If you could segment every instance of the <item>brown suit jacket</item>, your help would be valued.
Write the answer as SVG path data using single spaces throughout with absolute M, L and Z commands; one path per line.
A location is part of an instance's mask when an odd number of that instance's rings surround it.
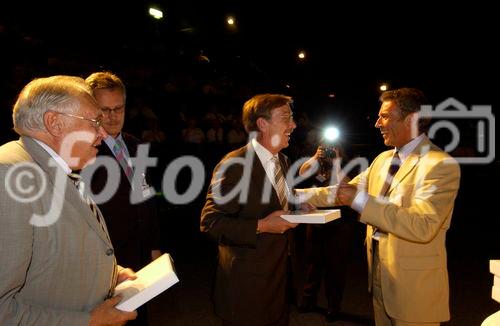
M 223 319 L 241 325 L 265 325 L 278 320 L 287 310 L 286 293 L 289 234 L 270 234 L 266 233 L 256 234 L 257 220 L 265 217 L 272 212 L 281 209 L 278 198 L 252 145 L 248 145 L 232 152 L 222 159 L 215 169 L 201 216 L 201 231 L 206 233 L 218 243 L 218 259 L 214 295 L 215 311 Z M 223 204 L 217 202 L 219 195 L 224 196 L 237 187 L 242 179 L 243 191 L 248 190 L 248 198 L 240 200 L 240 195 Z M 243 164 L 230 164 L 234 159 L 241 160 L 249 156 L 246 174 Z M 283 171 L 287 171 L 288 166 L 286 156 L 279 154 Z M 270 190 L 267 202 L 265 197 L 266 189 Z

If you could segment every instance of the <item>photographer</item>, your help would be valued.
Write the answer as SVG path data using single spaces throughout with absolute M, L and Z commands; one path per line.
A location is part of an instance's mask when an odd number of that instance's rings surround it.
M 318 312 L 323 309 L 317 307 L 318 295 L 323 278 L 325 293 L 328 305 L 325 315 L 326 322 L 332 322 L 340 319 L 341 303 L 346 280 L 346 273 L 352 247 L 354 242 L 355 220 L 352 216 L 356 214 L 350 207 L 340 207 L 342 218 L 323 225 L 313 224 L 307 224 L 306 229 L 305 260 L 305 277 L 302 289 L 302 304 L 300 308 L 300 312 Z M 311 176 L 312 182 L 315 186 L 326 186 L 336 184 L 340 182 L 339 178 L 341 169 L 342 161 L 348 162 L 339 143 L 326 143 L 318 147 L 315 154 L 300 167 L 299 174 L 304 175 L 312 169 L 316 168 L 317 172 Z

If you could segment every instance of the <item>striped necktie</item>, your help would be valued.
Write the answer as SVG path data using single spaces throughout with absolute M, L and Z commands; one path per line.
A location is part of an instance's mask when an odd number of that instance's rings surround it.
M 113 152 L 115 156 L 126 175 L 130 183 L 132 182 L 132 178 L 133 170 L 131 166 L 129 164 L 127 156 L 125 150 L 125 145 L 119 138 L 115 139 L 115 144 L 113 148 Z
M 287 209 L 288 204 L 287 195 L 287 186 L 285 180 L 284 174 L 281 167 L 278 156 L 274 156 L 273 155 L 272 160 L 274 164 L 274 179 L 276 191 L 281 205 L 283 209 Z
M 394 175 L 396 174 L 399 169 L 401 165 L 401 161 L 399 157 L 399 155 L 397 151 L 395 151 L 392 158 L 388 171 L 387 176 L 381 191 L 379 195 L 385 196 L 391 185 L 393 180 Z
M 85 189 L 85 185 L 83 181 L 82 182 L 81 177 L 79 174 L 75 173 L 69 173 L 68 176 L 74 184 L 82 197 L 91 210 L 92 213 L 99 223 L 100 225 L 107 235 L 107 232 L 105 227 L 103 223 L 103 218 L 100 212 L 97 207 L 97 205 L 88 193 L 86 193 Z

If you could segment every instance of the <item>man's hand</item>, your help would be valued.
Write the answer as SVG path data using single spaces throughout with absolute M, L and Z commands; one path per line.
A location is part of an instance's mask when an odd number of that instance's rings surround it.
M 343 182 L 341 182 L 338 186 L 336 194 L 337 197 L 337 201 L 342 205 L 351 206 L 355 196 L 356 196 L 357 190 L 356 186 Z
M 118 295 L 112 298 L 106 300 L 91 311 L 91 317 L 89 321 L 89 326 L 112 326 L 116 325 L 120 326 L 125 324 L 127 321 L 135 319 L 137 316 L 137 311 L 130 312 L 126 312 L 116 309 L 115 306 L 121 301 L 122 297 Z
M 258 220 L 258 230 L 262 233 L 270 233 L 281 234 L 290 229 L 295 227 L 299 224 L 289 222 L 280 217 L 288 212 L 280 209 L 279 211 L 275 211 L 262 219 Z
M 312 211 L 317 209 L 317 207 L 309 203 L 305 202 L 304 203 L 300 203 L 299 208 L 300 210 L 307 211 L 307 212 Z
M 135 273 L 132 269 L 128 268 L 124 268 L 120 266 L 116 267 L 119 269 L 117 279 L 117 284 L 119 284 L 128 279 L 133 280 L 137 278 L 136 274 Z

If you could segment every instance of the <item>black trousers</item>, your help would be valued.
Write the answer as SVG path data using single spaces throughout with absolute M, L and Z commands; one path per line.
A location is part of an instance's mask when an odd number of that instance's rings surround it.
M 340 312 L 342 298 L 346 280 L 347 265 L 348 265 L 353 246 L 355 227 L 355 220 L 346 216 L 338 220 L 322 225 L 307 225 L 306 234 L 305 260 L 306 266 L 305 278 L 302 291 L 303 299 L 302 301 L 303 305 L 314 305 L 317 303 L 318 293 L 320 289 L 322 280 L 324 279 L 324 288 L 329 311 L 335 313 Z

